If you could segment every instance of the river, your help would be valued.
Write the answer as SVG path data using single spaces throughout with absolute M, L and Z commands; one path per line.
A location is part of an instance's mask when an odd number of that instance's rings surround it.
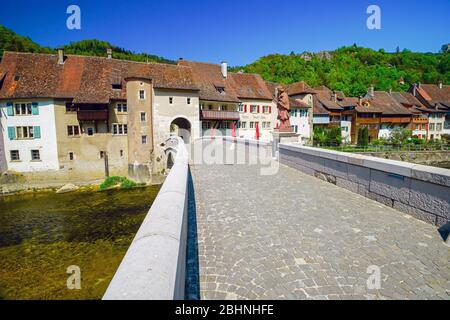
M 63 194 L 55 194 L 55 192 L 40 192 L 0 197 L 0 299 L 100 299 L 107 287 L 159 190 L 160 185 L 126 190 L 88 191 L 80 191 Z M 79 266 L 81 273 L 81 289 L 68 289 L 67 280 L 70 275 L 66 273 L 69 266 Z

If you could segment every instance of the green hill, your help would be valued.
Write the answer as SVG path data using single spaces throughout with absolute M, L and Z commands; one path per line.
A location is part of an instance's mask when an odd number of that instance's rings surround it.
M 9 51 L 32 52 L 48 53 L 52 52 L 52 49 L 45 47 L 43 47 L 36 43 L 31 40 L 30 38 L 19 35 L 15 33 L 11 30 L 5 27 L 0 25 L 0 57 L 4 56 L 3 55 L 3 51 L 7 50 Z
M 176 63 L 173 61 L 157 56 L 144 53 L 135 53 L 113 45 L 107 42 L 94 39 L 95 40 L 86 40 L 75 42 L 62 46 L 65 50 L 66 53 L 72 54 L 96 56 L 106 56 L 106 49 L 109 48 L 113 49 L 113 57 L 119 59 L 145 62 Z M 0 59 L 2 56 L 4 51 L 35 52 L 40 53 L 55 53 L 56 49 L 41 46 L 33 41 L 29 38 L 17 34 L 11 30 L 5 27 L 0 25 Z
M 242 70 L 248 73 L 258 73 L 266 80 L 287 84 L 303 80 L 312 86 L 325 85 L 334 90 L 340 90 L 350 96 L 356 96 L 366 93 L 368 87 L 373 84 L 376 90 L 406 90 L 410 84 L 421 82 L 426 83 L 437 83 L 442 80 L 445 84 L 450 84 L 450 53 L 418 53 L 405 50 L 394 53 L 388 53 L 383 50 L 376 51 L 371 49 L 354 46 L 344 47 L 335 51 L 316 54 L 309 53 L 284 55 L 276 54 L 265 56 L 246 66 L 233 68 L 236 70 Z M 404 79 L 404 84 L 400 84 L 400 79 Z

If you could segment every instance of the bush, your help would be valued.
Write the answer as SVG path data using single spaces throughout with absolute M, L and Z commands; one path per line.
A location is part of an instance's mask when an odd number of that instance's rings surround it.
M 330 128 L 316 127 L 318 128 L 314 128 L 314 133 L 313 140 L 315 145 L 340 146 L 342 143 L 342 138 L 341 129 L 340 127 L 334 128 Z
M 113 187 L 119 186 L 120 184 L 120 188 L 125 189 L 131 188 L 137 186 L 137 184 L 133 181 L 124 177 L 117 176 L 113 176 L 105 179 L 105 181 L 100 185 L 100 189 L 103 190 Z
M 412 135 L 412 131 L 408 129 L 404 128 L 396 128 L 392 130 L 392 131 L 389 138 L 389 142 L 393 145 L 405 145 L 411 139 Z

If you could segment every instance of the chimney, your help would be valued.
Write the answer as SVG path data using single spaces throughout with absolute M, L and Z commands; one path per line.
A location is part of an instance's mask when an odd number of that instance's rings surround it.
M 442 89 L 443 87 L 443 82 L 441 81 L 439 81 L 438 84 L 439 89 Z
M 223 61 L 221 63 L 221 70 L 222 74 L 225 79 L 227 78 L 227 62 Z
M 421 88 L 421 82 L 418 83 L 418 88 Z
M 362 98 L 360 95 L 358 98 L 358 105 L 362 105 Z
M 392 95 L 392 88 L 389 88 L 389 94 Z
M 332 101 L 335 102 L 337 101 L 337 93 L 334 91 L 333 90 L 332 97 Z
M 417 85 L 415 82 L 413 85 L 413 93 L 412 91 L 413 96 L 416 96 L 417 92 Z
M 111 48 L 107 48 L 106 53 L 107 51 L 107 57 L 108 59 L 112 59 L 112 49 Z
M 64 63 L 64 49 L 62 48 L 58 48 L 58 63 L 59 65 L 63 65 Z
M 373 85 L 369 87 L 369 91 L 368 94 L 372 97 L 374 97 L 374 86 Z

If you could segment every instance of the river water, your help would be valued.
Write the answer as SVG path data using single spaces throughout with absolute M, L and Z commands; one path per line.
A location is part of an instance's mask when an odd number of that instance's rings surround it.
M 107 287 L 159 190 L 160 185 L 126 190 L 109 190 L 100 192 L 90 191 L 80 191 L 57 195 L 53 192 L 41 192 L 0 197 L 0 299 L 100 299 Z M 70 274 L 66 273 L 69 266 L 79 266 L 81 273 L 81 290 L 67 289 L 67 280 Z

